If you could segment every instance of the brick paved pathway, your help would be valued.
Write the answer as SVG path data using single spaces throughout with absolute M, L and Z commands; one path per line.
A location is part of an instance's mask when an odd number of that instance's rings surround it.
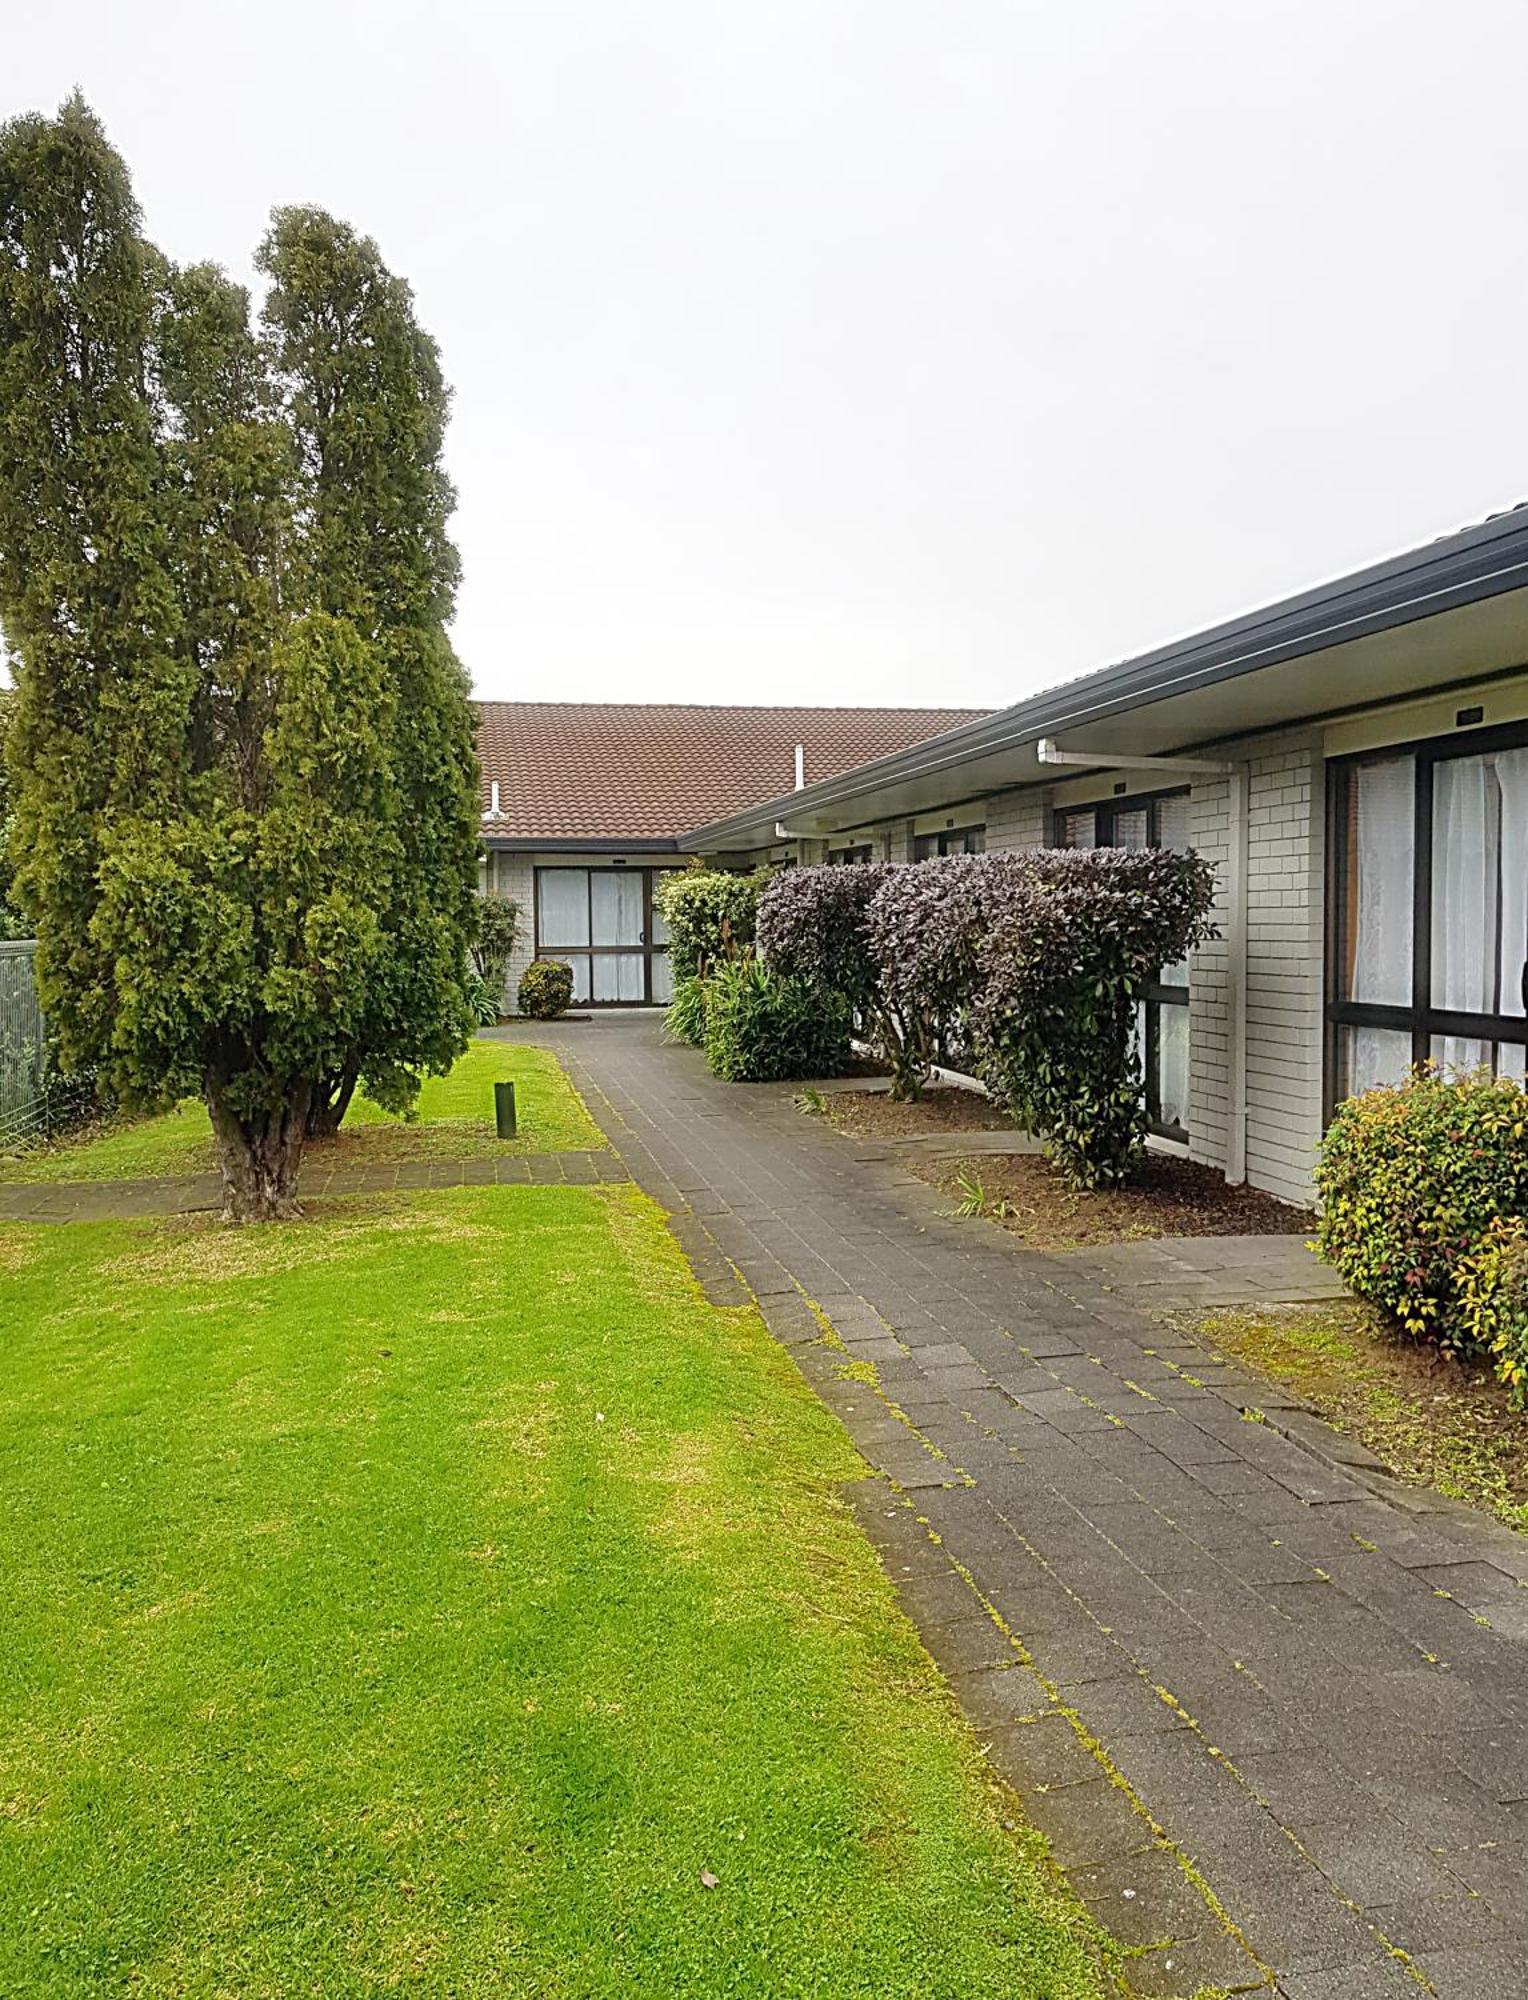
M 1140 1993 L 1186 1994 L 1200 1982 L 1275 1989 L 1289 2000 L 1373 2000 L 1430 1990 L 1448 2000 L 1528 1994 L 1528 1543 L 1468 1511 L 1390 1485 L 1365 1455 L 1287 1398 L 1166 1331 L 1086 1259 L 1038 1257 L 987 1224 L 952 1221 L 923 1182 L 793 1110 L 787 1090 L 716 1085 L 693 1051 L 662 1046 L 652 1016 L 618 1016 L 549 1031 L 627 1167 L 667 1209 L 707 1289 L 737 1299 L 737 1273 L 877 1472 L 855 1501 L 925 1639 L 1001 1769 L 1089 1904 L 1121 1938 L 1154 1948 L 1134 1972 Z M 875 1364 L 879 1393 L 840 1374 L 847 1357 Z M 809 1299 L 827 1314 L 848 1356 L 823 1343 Z
M 586 1185 L 627 1179 L 625 1168 L 609 1151 L 589 1150 L 328 1168 L 305 1166 L 300 1181 L 301 1195 L 325 1197 L 465 1185 Z M 77 1221 L 197 1212 L 221 1207 L 222 1196 L 218 1177 L 209 1174 L 102 1182 L 0 1183 L 0 1221 Z

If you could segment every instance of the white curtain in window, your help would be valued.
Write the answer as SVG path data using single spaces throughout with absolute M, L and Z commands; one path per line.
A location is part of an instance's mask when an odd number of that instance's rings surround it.
M 1370 1003 L 1410 1006 L 1412 998 L 1413 872 L 1415 765 L 1411 757 L 1358 766 L 1355 771 L 1357 904 L 1351 999 Z
M 1356 766 L 1353 773 L 1354 851 L 1356 894 L 1350 998 L 1375 1004 L 1410 1005 L 1412 997 L 1415 763 L 1410 757 Z M 1350 1030 L 1347 1052 L 1347 1088 L 1351 1094 L 1401 1079 L 1410 1061 L 1409 1037 L 1367 1025 Z
M 1161 1121 L 1164 1125 L 1187 1128 L 1189 1104 L 1189 1009 L 1183 1005 L 1165 1004 L 1158 1006 L 1158 1096 Z
M 1434 1007 L 1478 1013 L 1495 1011 L 1498 957 L 1497 905 L 1501 819 L 1501 794 L 1492 759 L 1480 756 L 1443 760 L 1435 767 L 1433 828 L 1432 999 Z M 1482 1043 L 1455 1037 L 1437 1037 L 1433 1053 L 1445 1066 L 1468 1068 L 1482 1060 Z
M 1117 847 L 1129 851 L 1145 850 L 1149 844 L 1149 823 L 1146 808 L 1116 813 L 1114 824 L 1113 844 Z
M 1500 919 L 1498 1012 L 1520 1018 L 1525 1012 L 1523 990 L 1524 967 L 1528 959 L 1528 746 L 1500 753 L 1493 759 L 1500 796 L 1500 844 L 1499 897 Z M 1522 1075 L 1522 1047 L 1513 1074 Z
M 584 1004 L 589 1001 L 591 984 L 590 957 L 588 953 L 552 952 L 547 955 L 569 965 L 573 975 L 571 999 L 574 1004 Z
M 539 937 L 542 947 L 588 946 L 589 942 L 589 876 L 587 870 L 574 868 L 537 869 L 536 881 L 539 904 Z
M 1191 846 L 1191 801 L 1187 793 L 1159 799 L 1157 806 L 1157 845 L 1163 849 L 1180 852 L 1188 851 Z
M 596 953 L 593 960 L 593 999 L 598 1002 L 613 1003 L 617 1002 L 636 1003 L 644 999 L 643 954 L 624 953 Z
M 1345 1044 L 1342 1088 L 1348 1096 L 1355 1096 L 1375 1087 L 1397 1084 L 1404 1080 L 1412 1060 L 1412 1039 L 1410 1033 L 1367 1026 L 1354 1026 L 1344 1030 Z
M 644 927 L 643 878 L 640 873 L 610 870 L 596 870 L 591 874 L 592 942 L 598 945 L 639 945 Z

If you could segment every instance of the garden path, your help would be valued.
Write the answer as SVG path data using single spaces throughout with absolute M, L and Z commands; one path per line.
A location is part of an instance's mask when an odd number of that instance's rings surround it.
M 1143 1995 L 1273 1986 L 1287 2000 L 1373 2000 L 1430 1990 L 1448 2000 L 1528 1992 L 1528 1543 L 1472 1512 L 1387 1480 L 1375 1461 L 1298 1405 L 1150 1317 L 1150 1306 L 1177 1303 L 1162 1251 L 1156 1281 L 1132 1290 L 1106 1256 L 1039 1256 L 986 1222 L 951 1219 L 937 1194 L 874 1145 L 840 1137 L 792 1107 L 790 1088 L 717 1084 L 692 1049 L 664 1045 L 652 1014 L 618 1014 L 512 1035 L 557 1046 L 627 1170 L 664 1206 L 707 1291 L 735 1303 L 749 1294 L 876 1471 L 853 1499 L 927 1644 L 1005 1777 L 1093 1910 L 1120 1937 L 1152 1948 L 1134 1972 Z

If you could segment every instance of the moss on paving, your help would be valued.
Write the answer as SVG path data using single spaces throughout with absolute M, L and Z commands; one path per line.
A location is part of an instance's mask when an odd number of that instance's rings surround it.
M 1095 2000 L 1097 1938 L 995 1786 L 838 1492 L 864 1468 L 754 1313 L 706 1303 L 654 1206 L 627 1188 L 474 1188 L 317 1205 L 308 1223 L 230 1233 L 202 1220 L 0 1227 L 0 1580 L 8 1624 L 0 1671 L 0 1992 L 19 1995 L 462 1996 L 827 1996 L 829 2000 Z
M 474 1041 L 446 1078 L 426 1078 L 420 1093 L 417 1119 L 406 1122 L 357 1095 L 337 1136 L 309 1148 L 311 1168 L 430 1159 L 475 1158 L 501 1154 L 598 1148 L 605 1142 L 550 1050 L 481 1039 Z M 170 1112 L 150 1119 L 120 1120 L 75 1142 L 0 1157 L 0 1182 L 91 1181 L 196 1174 L 213 1169 L 214 1155 L 206 1109 L 198 1100 L 189 1100 Z M 493 1082 L 502 1079 L 516 1082 L 518 1133 L 513 1141 L 498 1141 L 493 1120 Z
M 1528 1531 L 1528 1415 L 1509 1409 L 1506 1393 L 1488 1371 L 1450 1363 L 1390 1332 L 1381 1314 L 1357 1301 L 1220 1312 L 1192 1322 L 1198 1336 L 1301 1396 L 1337 1429 L 1360 1440 L 1402 1478 L 1483 1508 L 1519 1530 Z

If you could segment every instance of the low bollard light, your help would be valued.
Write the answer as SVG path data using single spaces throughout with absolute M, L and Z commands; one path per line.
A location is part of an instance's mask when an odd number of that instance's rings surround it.
M 515 1137 L 517 1128 L 516 1115 L 515 1084 L 511 1081 L 502 1081 L 494 1083 L 495 1118 L 497 1135 L 501 1140 Z

